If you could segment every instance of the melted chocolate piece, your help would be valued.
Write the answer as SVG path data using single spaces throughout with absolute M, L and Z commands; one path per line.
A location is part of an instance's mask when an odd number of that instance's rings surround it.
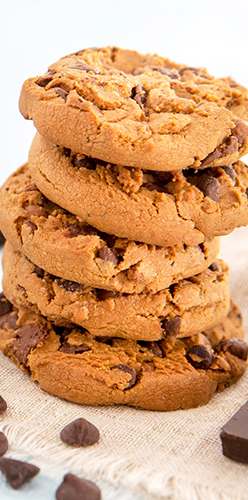
M 208 177 L 200 182 L 197 187 L 203 192 L 204 196 L 207 196 L 213 200 L 213 201 L 218 202 L 220 197 L 220 184 L 219 182 L 216 178 L 212 177 Z
M 119 364 L 112 367 L 111 369 L 117 369 L 129 374 L 130 374 L 130 380 L 127 387 L 125 388 L 127 389 L 131 388 L 136 382 L 137 376 L 136 377 L 136 372 L 134 369 L 127 365 L 123 364 Z
M 57 95 L 59 95 L 62 99 L 66 100 L 66 99 L 68 95 L 70 93 L 65 90 L 59 87 L 53 87 L 53 89 Z
M 118 259 L 116 255 L 111 249 L 106 246 L 105 246 L 99 249 L 98 256 L 101 260 L 112 262 L 116 267 L 118 264 Z
M 0 294 L 0 316 L 2 316 L 8 313 L 12 310 L 12 305 L 7 299 L 4 295 L 2 291 Z
M 13 353 L 20 365 L 26 366 L 29 353 L 39 345 L 43 344 L 46 337 L 47 337 L 48 333 L 42 325 L 38 323 L 31 323 L 18 329 L 13 338 L 13 342 L 8 346 L 9 350 Z
M 145 105 L 147 97 L 147 93 L 140 84 L 139 84 L 134 87 L 133 87 L 132 91 L 131 98 L 135 100 L 138 105 L 142 108 Z
M 247 360 L 248 350 L 248 346 L 245 342 L 240 339 L 236 338 L 232 338 L 234 339 L 227 339 L 222 342 L 218 345 L 217 352 L 224 352 L 228 351 L 229 352 L 233 355 L 245 361 Z
M 0 469 L 3 474 L 6 478 L 11 487 L 15 489 L 19 489 L 23 484 L 30 480 L 39 473 L 40 469 L 37 466 L 24 462 L 7 458 L 0 458 Z
M 68 291 L 72 293 L 75 292 L 79 292 L 79 293 L 84 291 L 86 287 L 84 287 L 86 286 L 73 281 L 62 279 L 64 278 L 56 278 L 55 280 L 59 286 L 63 287 L 66 291 Z
M 100 438 L 100 434 L 97 428 L 92 424 L 83 418 L 79 418 L 69 423 L 69 424 L 64 427 L 60 433 L 60 437 L 63 442 L 71 446 L 80 447 L 85 447 L 90 446 L 98 442 L 99 438 Z
M 90 349 L 89 347 L 83 344 L 78 345 L 74 345 L 69 343 L 66 341 L 64 341 L 61 346 L 59 350 L 61 352 L 68 354 L 81 354 L 81 353 L 89 351 Z
M 79 61 L 74 65 L 72 66 L 68 66 L 69 69 L 76 69 L 81 71 L 92 72 L 95 74 L 99 74 L 99 71 L 97 69 L 86 63 L 81 63 L 83 62 Z
M 5 400 L 4 400 L 2 396 L 0 396 L 0 414 L 5 412 L 7 409 L 7 404 Z
M 220 435 L 222 443 L 222 449 L 224 456 L 235 461 L 247 464 L 248 462 L 248 402 L 246 402 L 235 414 L 222 428 Z
M 180 316 L 175 316 L 174 318 L 168 319 L 163 320 L 162 324 L 165 331 L 166 337 L 175 337 L 178 335 L 182 320 Z
M 63 481 L 59 487 L 56 492 L 56 500 L 68 500 L 66 499 L 75 500 L 101 500 L 101 492 L 97 485 L 92 482 L 88 480 L 84 479 L 78 477 L 73 474 L 66 474 Z

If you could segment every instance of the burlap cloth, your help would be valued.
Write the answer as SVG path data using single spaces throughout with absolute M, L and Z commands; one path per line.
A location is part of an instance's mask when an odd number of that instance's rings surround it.
M 30 483 L 17 492 L 10 488 L 1 476 L 0 481 L 0 499 L 42 499 L 47 500 L 55 498 L 55 490 L 67 471 L 91 479 L 101 487 L 103 500 L 150 500 L 157 498 L 179 500 L 244 500 L 248 498 L 248 466 L 233 462 L 223 457 L 219 435 L 221 427 L 246 400 L 248 391 L 248 373 L 234 386 L 215 396 L 208 405 L 195 409 L 168 413 L 143 411 L 122 407 L 103 408 L 99 407 L 86 407 L 60 400 L 45 393 L 8 359 L 1 354 L 0 359 L 0 393 L 8 402 L 8 411 L 0 417 L 0 429 L 7 435 L 9 442 L 9 450 L 6 456 L 29 461 L 41 467 L 41 473 Z M 232 295 L 242 310 L 246 332 L 248 335 L 248 229 L 243 228 L 222 239 L 221 255 L 230 266 L 231 290 Z M 60 441 L 59 432 L 65 424 L 76 418 L 81 416 L 89 420 L 99 428 L 101 435 L 99 443 L 91 447 L 83 449 L 74 449 L 66 446 Z

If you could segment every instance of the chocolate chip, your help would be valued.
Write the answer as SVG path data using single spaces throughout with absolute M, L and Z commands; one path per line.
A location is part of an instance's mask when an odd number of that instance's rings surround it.
M 7 299 L 4 295 L 2 291 L 0 294 L 0 316 L 2 316 L 8 313 L 12 310 L 12 305 Z
M 36 83 L 37 85 L 41 87 L 44 87 L 52 80 L 52 76 L 57 72 L 54 70 L 52 70 L 48 72 L 47 75 L 40 77 Z
M 168 319 L 163 320 L 162 325 L 165 331 L 166 337 L 175 337 L 178 335 L 182 320 L 180 316 L 175 316 L 174 318 Z
M 213 200 L 213 201 L 218 202 L 220 197 L 220 184 L 218 180 L 216 178 L 212 177 L 208 177 L 200 182 L 197 187 L 203 192 L 204 196 L 207 196 Z
M 164 66 L 152 66 L 151 69 L 160 73 L 167 76 L 172 79 L 179 79 L 180 81 L 180 74 L 176 71 L 177 70 L 173 71 L 171 69 L 163 67 Z
M 216 261 L 214 261 L 209 267 L 210 270 L 214 272 L 220 272 L 221 270 L 219 263 Z
M 59 351 L 60 351 L 67 354 L 81 354 L 81 353 L 89 351 L 90 349 L 89 347 L 83 344 L 78 345 L 70 344 L 66 341 L 64 341 L 59 349 Z
M 66 99 L 68 95 L 70 93 L 65 90 L 59 87 L 53 87 L 53 89 L 57 95 L 59 95 L 62 99 L 66 100 Z
M 213 355 L 212 351 L 208 348 L 202 345 L 195 345 L 188 351 L 187 356 L 187 360 L 191 363 L 194 368 L 199 369 L 207 369 L 212 365 L 213 361 Z
M 139 106 L 142 107 L 145 105 L 147 97 L 147 93 L 140 84 L 139 84 L 132 88 L 131 98 L 134 99 Z
M 73 474 L 66 474 L 63 481 L 59 487 L 56 492 L 56 500 L 101 500 L 101 492 L 97 485 L 92 482 L 88 480 L 84 479 L 78 477 Z
M 31 234 L 35 234 L 33 233 L 37 230 L 37 226 L 32 222 L 28 220 L 24 222 L 26 223 L 25 224 L 29 226 L 31 229 Z
M 24 188 L 21 191 L 21 192 L 38 191 L 38 189 L 36 185 L 34 184 L 30 184 L 28 185 Z
M 25 207 L 25 209 L 30 217 L 33 216 L 42 217 L 46 217 L 48 216 L 48 212 L 41 206 L 36 204 L 30 204 Z
M 23 484 L 30 480 L 39 473 L 40 469 L 36 466 L 28 463 L 17 460 L 6 458 L 0 458 L 0 469 L 3 474 L 6 478 L 11 487 L 15 489 L 19 489 Z
M 232 134 L 236 137 L 238 141 L 238 146 L 241 148 L 243 146 L 244 142 L 247 138 L 248 134 L 248 128 L 247 124 L 243 121 L 239 120 L 241 121 L 236 122 L 236 127 L 232 130 Z
M 71 446 L 79 447 L 83 447 L 90 446 L 98 442 L 99 438 L 100 438 L 100 434 L 97 428 L 92 424 L 83 418 L 78 418 L 67 425 L 63 428 L 60 434 L 60 437 L 63 442 Z
M 237 175 L 235 169 L 231 166 L 222 166 L 221 168 L 225 171 L 228 176 L 235 182 Z
M 149 348 L 152 352 L 155 355 L 153 356 L 162 357 L 162 351 L 158 344 L 155 342 L 150 342 L 149 344 Z
M 185 71 L 189 71 L 196 75 L 199 75 L 200 71 L 198 68 L 190 67 L 184 67 L 180 69 L 179 72 L 180 75 L 183 75 Z
M 112 262 L 116 267 L 118 264 L 118 259 L 116 255 L 111 249 L 106 246 L 104 246 L 99 250 L 98 255 L 99 258 L 105 261 L 107 261 Z
M 79 235 L 97 235 L 98 233 L 98 231 L 96 229 L 89 225 L 85 223 L 86 224 L 67 224 L 67 227 L 66 225 L 67 232 L 63 234 L 65 235 L 63 236 L 70 237 L 68 238 L 76 237 Z
M 7 409 L 7 404 L 5 400 L 4 400 L 2 396 L 0 396 L 0 414 L 5 412 Z
M 18 326 L 16 322 L 17 322 L 18 316 L 17 312 L 11 312 L 11 313 L 1 317 L 0 320 L 0 327 L 2 327 L 5 323 L 5 325 L 8 329 L 12 329 L 15 330 L 19 328 L 19 324 Z
M 15 333 L 13 342 L 8 345 L 9 350 L 13 353 L 20 365 L 26 366 L 29 353 L 38 346 L 42 345 L 48 333 L 42 325 L 38 323 L 31 323 L 18 329 L 17 333 Z
M 93 72 L 95 74 L 99 74 L 99 71 L 97 69 L 86 63 L 79 62 L 72 66 L 70 66 L 67 68 L 74 69 L 75 69 L 88 72 Z
M 137 378 L 135 370 L 127 365 L 123 364 L 119 364 L 112 367 L 111 369 L 116 369 L 124 372 L 130 374 L 130 379 L 128 385 L 125 389 L 128 389 L 132 387 L 135 383 Z
M 98 300 L 106 300 L 110 298 L 115 298 L 116 294 L 116 292 L 112 291 L 110 291 L 102 289 L 96 289 L 97 296 Z
M 63 288 L 69 292 L 73 293 L 74 292 L 79 292 L 79 293 L 84 291 L 86 287 L 82 284 L 80 284 L 76 282 L 62 279 L 63 278 L 56 278 L 55 280 L 59 286 L 63 287 Z
M 85 156 L 81 157 L 77 155 L 75 155 L 72 160 L 72 163 L 74 167 L 79 168 L 85 168 L 91 170 L 95 170 L 97 165 L 97 164 L 94 160 L 90 158 Z
M 243 341 L 237 338 L 233 338 L 235 339 L 227 339 L 220 343 L 218 347 L 216 349 L 217 352 L 225 352 L 227 351 L 241 359 L 245 361 L 247 359 L 248 351 L 248 345 Z
M 8 448 L 8 441 L 6 437 L 3 432 L 0 432 L 0 456 L 2 456 L 7 452 Z

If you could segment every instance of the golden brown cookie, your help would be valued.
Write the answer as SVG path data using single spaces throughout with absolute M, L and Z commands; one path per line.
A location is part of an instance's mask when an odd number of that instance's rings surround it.
M 33 380 L 37 381 L 42 389 L 52 394 L 77 403 L 93 405 L 107 405 L 122 404 L 150 410 L 173 410 L 195 407 L 208 402 L 216 391 L 221 391 L 238 380 L 246 370 L 247 345 L 242 339 L 244 334 L 238 309 L 232 304 L 230 314 L 215 329 L 215 342 L 211 344 L 212 330 L 205 331 L 199 335 L 181 340 L 173 338 L 163 340 L 159 342 L 149 342 L 118 339 L 95 338 L 82 328 L 57 328 L 43 317 L 25 310 L 16 311 L 2 295 L 0 299 L 0 348 L 22 368 L 30 374 Z
M 34 180 L 41 191 L 51 200 L 73 213 L 81 217 L 90 224 L 105 232 L 133 240 L 164 246 L 170 246 L 183 243 L 194 247 L 206 238 L 228 234 L 236 228 L 248 224 L 248 168 L 243 162 L 236 162 L 232 166 L 207 168 L 201 171 L 190 169 L 175 173 L 163 172 L 152 172 L 103 163 L 58 147 L 37 134 L 30 149 L 29 164 Z
M 72 322 L 85 328 L 93 335 L 125 338 L 129 339 L 156 340 L 170 336 L 174 336 L 179 338 L 191 335 L 216 325 L 227 314 L 229 307 L 229 295 L 228 268 L 224 262 L 217 260 L 204 272 L 190 278 L 182 280 L 168 288 L 155 293 L 125 294 L 97 289 L 52 276 L 36 266 L 22 254 L 6 243 L 3 252 L 3 289 L 6 296 L 16 307 L 26 308 L 46 316 L 58 325 L 67 326 Z
M 244 121 L 248 115 L 248 91 L 229 78 L 220 78 L 216 79 L 201 68 L 192 68 L 172 62 L 156 55 L 142 55 L 134 51 L 124 50 L 114 47 L 87 49 L 68 56 L 51 65 L 45 75 L 28 79 L 23 86 L 20 98 L 20 110 L 25 118 L 32 119 L 39 133 L 57 144 L 108 162 L 154 170 L 179 170 L 192 166 L 196 168 L 200 166 L 230 164 L 248 151 L 248 128 Z
M 135 242 L 112 236 L 97 230 L 83 221 L 78 217 L 67 212 L 44 197 L 35 185 L 31 177 L 27 164 L 11 175 L 0 190 L 0 226 L 9 242 L 17 249 L 21 251 L 38 266 L 53 274 L 62 278 L 98 288 L 128 293 L 138 293 L 144 291 L 156 292 L 167 287 L 183 278 L 186 278 L 207 269 L 217 256 L 219 249 L 219 239 L 206 240 L 202 244 L 194 246 L 186 246 L 181 243 L 176 246 L 164 248 Z

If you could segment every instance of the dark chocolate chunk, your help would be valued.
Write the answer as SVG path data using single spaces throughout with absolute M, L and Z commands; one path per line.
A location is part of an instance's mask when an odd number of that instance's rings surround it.
M 69 424 L 64 427 L 60 433 L 60 437 L 63 442 L 71 446 L 79 447 L 83 447 L 90 446 L 98 442 L 99 438 L 100 438 L 100 434 L 97 428 L 92 424 L 83 418 L 79 418 L 69 423 Z
M 161 66 L 152 66 L 151 69 L 167 76 L 172 79 L 180 79 L 180 74 L 175 70 L 173 71 L 169 68 L 168 68 Z
M 166 337 L 177 337 L 175 336 L 179 333 L 180 325 L 181 327 L 181 322 L 182 320 L 180 316 L 175 316 L 174 318 L 168 319 L 163 320 L 162 325 L 165 331 L 166 335 Z
M 8 448 L 8 442 L 7 438 L 3 432 L 0 432 L 0 456 L 2 456 L 7 452 Z
M 53 87 L 53 89 L 57 95 L 59 95 L 62 99 L 66 100 L 66 99 L 68 95 L 70 93 L 65 90 L 59 87 Z
M 77 345 L 71 344 L 66 341 L 64 341 L 61 346 L 59 350 L 60 351 L 67 354 L 80 354 L 84 352 L 89 351 L 90 349 L 89 347 L 83 344 Z
M 221 270 L 220 266 L 217 261 L 214 261 L 209 267 L 210 270 L 214 272 L 220 272 Z
M 102 289 L 96 289 L 97 296 L 98 300 L 106 300 L 110 298 L 114 298 L 116 296 L 116 292 Z
M 223 166 L 221 167 L 231 179 L 235 182 L 237 175 L 235 170 L 231 165 L 229 166 Z
M 248 345 L 243 340 L 236 338 L 232 338 L 234 339 L 227 339 L 222 342 L 218 345 L 217 352 L 224 352 L 228 351 L 229 352 L 233 355 L 238 357 L 238 358 L 243 360 L 246 361 L 248 353 Z
M 80 157 L 80 155 L 74 155 L 72 161 L 72 165 L 77 168 L 85 168 L 91 170 L 95 170 L 97 165 L 97 164 L 94 160 L 89 157 L 86 156 Z
M 7 404 L 3 397 L 1 395 L 0 398 L 0 414 L 5 412 L 7 408 Z
M 34 265 L 34 271 L 33 271 L 39 278 L 43 278 L 44 276 L 44 270 L 39 267 L 40 266 Z
M 101 248 L 98 253 L 98 257 L 105 261 L 107 261 L 112 262 L 116 267 L 118 264 L 118 259 L 116 255 L 111 249 L 106 246 L 105 246 Z
M 208 177 L 200 182 L 197 187 L 203 192 L 204 196 L 206 196 L 210 197 L 213 201 L 218 202 L 220 197 L 220 184 L 218 180 L 216 178 L 212 177 Z
M 246 402 L 234 415 L 222 428 L 220 435 L 222 443 L 222 449 L 224 456 L 233 460 L 243 463 L 248 464 L 248 402 Z
M 46 337 L 47 337 L 48 333 L 42 325 L 38 323 L 31 323 L 18 329 L 17 333 L 15 333 L 13 342 L 8 346 L 9 350 L 13 352 L 13 353 L 20 365 L 26 366 L 27 362 L 27 358 L 30 352 L 38 346 L 43 344 Z
M 5 242 L 5 238 L 2 232 L 0 230 L 0 245 L 3 245 Z
M 127 389 L 131 388 L 136 382 L 137 376 L 136 377 L 136 372 L 134 369 L 127 365 L 123 364 L 119 364 L 112 367 L 111 369 L 116 369 L 124 372 L 130 374 L 130 379 L 127 387 L 125 388 Z
M 188 351 L 187 356 L 187 360 L 191 363 L 194 368 L 199 369 L 207 369 L 212 365 L 213 361 L 213 354 L 211 350 L 211 349 L 199 344 L 200 345 L 195 345 Z
M 68 232 L 64 233 L 64 235 L 69 238 L 76 237 L 79 235 L 97 235 L 98 233 L 98 231 L 96 229 L 89 225 L 85 223 L 86 224 L 81 224 L 77 223 L 79 224 L 67 224 L 66 228 Z
M 97 485 L 92 482 L 88 480 L 84 479 L 78 477 L 73 474 L 65 474 L 63 481 L 59 487 L 56 492 L 56 500 L 101 500 L 101 492 Z
M 17 329 L 20 327 L 16 322 L 17 322 L 18 316 L 17 312 L 14 312 L 14 311 L 10 313 L 1 317 L 0 320 L 0 326 L 1 328 L 5 326 L 5 328 L 16 330 Z
M 21 190 L 21 192 L 37 191 L 38 191 L 38 189 L 36 185 L 34 184 L 28 184 L 26 187 Z
M 143 107 L 143 105 L 145 105 L 147 97 L 147 93 L 140 84 L 139 84 L 134 87 L 133 87 L 132 91 L 131 98 L 135 100 L 137 104 L 141 107 Z
M 17 489 L 21 487 L 25 483 L 30 480 L 39 473 L 40 469 L 36 466 L 28 463 L 17 460 L 6 458 L 0 458 L 0 469 L 3 474 L 12 488 Z
M 247 124 L 243 121 L 239 120 L 241 121 L 236 122 L 236 127 L 232 130 L 232 134 L 236 137 L 238 142 L 238 146 L 241 148 L 242 147 L 244 142 L 248 135 L 248 128 Z
M 93 72 L 95 74 L 99 74 L 99 71 L 97 69 L 86 63 L 79 62 L 72 66 L 67 67 L 70 69 L 75 69 L 88 72 Z
M 63 279 L 61 278 L 56 278 L 55 280 L 59 286 L 63 287 L 63 288 L 69 292 L 73 293 L 74 292 L 79 292 L 79 293 L 84 291 L 86 287 L 85 286 L 85 285 L 72 281 Z
M 55 70 L 51 70 L 45 75 L 39 78 L 36 84 L 41 87 L 45 87 L 47 84 L 51 82 L 52 78 L 52 77 L 56 72 Z
M 28 213 L 29 216 L 45 217 L 49 216 L 48 215 L 48 213 L 42 206 L 35 204 L 30 204 L 25 207 L 25 209 Z
M 12 305 L 7 299 L 4 295 L 2 291 L 0 294 L 0 316 L 2 316 L 8 313 L 12 310 Z

